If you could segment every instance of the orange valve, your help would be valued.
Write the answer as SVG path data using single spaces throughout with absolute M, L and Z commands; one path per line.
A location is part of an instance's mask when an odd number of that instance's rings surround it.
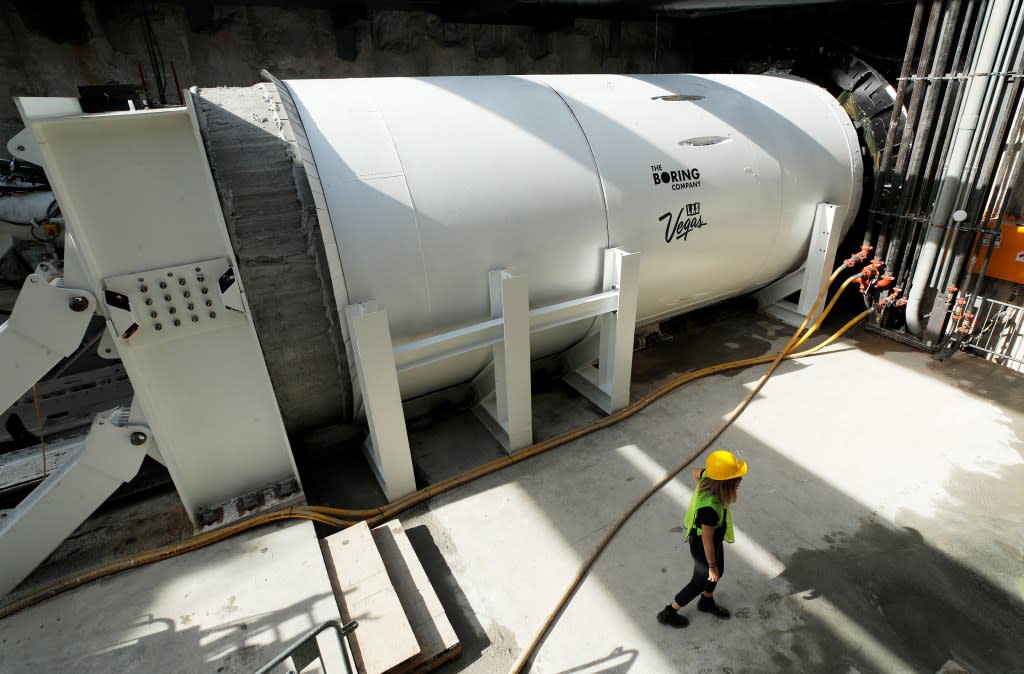
M 862 245 L 860 251 L 851 255 L 848 259 L 843 262 L 843 266 L 849 268 L 859 263 L 862 263 L 867 260 L 869 254 L 874 247 L 867 245 Z
M 955 303 L 952 315 L 952 319 L 954 323 L 959 322 L 963 318 L 965 309 L 966 301 L 964 298 L 958 298 Z
M 876 257 L 872 262 L 867 265 L 862 269 L 859 278 L 855 281 L 861 288 L 861 292 L 865 293 L 873 286 L 878 283 L 878 280 L 882 273 L 884 266 L 884 261 Z

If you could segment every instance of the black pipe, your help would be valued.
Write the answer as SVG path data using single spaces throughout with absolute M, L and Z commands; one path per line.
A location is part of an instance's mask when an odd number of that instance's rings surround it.
M 938 124 L 935 137 L 942 139 L 942 143 L 933 143 L 926 165 L 926 171 L 933 181 L 928 190 L 919 190 L 912 208 L 920 212 L 926 210 L 936 199 L 940 182 L 938 178 L 954 134 L 951 133 L 966 87 L 967 78 L 963 77 L 970 65 L 970 59 L 976 48 L 982 24 L 983 14 L 974 15 L 974 9 L 980 4 L 974 0 L 969 0 L 966 6 L 954 54 L 948 74 L 952 76 L 944 90 L 941 106 L 937 116 Z M 968 40 L 968 30 L 974 27 Z
M 934 177 L 929 194 L 921 193 L 926 198 L 921 206 L 922 216 L 931 221 L 942 186 L 942 174 L 946 167 L 945 162 L 949 155 L 953 140 L 956 136 L 956 123 L 962 110 L 971 79 L 971 68 L 985 22 L 985 2 L 972 0 L 967 10 L 977 9 L 973 22 L 969 22 L 968 17 L 964 18 L 964 30 L 961 34 L 962 45 L 969 24 L 973 23 L 970 42 L 950 74 L 963 76 L 953 80 L 952 90 L 956 91 L 947 113 L 946 124 L 943 129 L 943 140 L 941 147 L 936 145 L 933 161 Z M 909 280 L 914 278 L 928 233 L 928 227 L 924 227 L 924 236 L 916 247 L 908 275 Z M 945 288 L 938 257 L 926 283 L 929 287 Z
M 955 125 L 967 86 L 965 77 L 955 77 L 945 89 L 938 117 L 939 123 L 934 136 L 942 142 L 931 142 L 931 152 L 925 169 L 930 178 L 919 190 L 911 211 L 925 221 L 930 220 L 941 184 L 941 174 L 955 134 Z M 980 8 L 981 4 L 975 0 L 968 1 L 949 75 L 966 75 L 977 46 L 985 14 L 980 11 L 974 16 L 974 10 Z M 906 284 L 914 275 L 926 237 L 921 235 L 917 239 L 909 265 L 901 264 L 897 285 L 907 290 Z M 966 40 L 968 29 L 972 29 L 970 39 Z M 926 232 L 927 228 L 922 228 L 921 234 Z
M 926 236 L 927 228 L 923 226 L 927 221 L 927 217 L 918 212 L 911 237 L 905 250 L 904 258 L 900 264 L 896 285 L 906 291 L 908 282 L 913 276 Z
M 877 213 L 886 181 L 890 179 L 889 174 L 893 148 L 902 113 L 903 105 L 919 36 L 924 9 L 924 0 L 917 0 L 909 32 L 906 50 L 899 77 L 888 128 L 877 173 L 875 186 L 869 210 L 869 216 L 862 246 L 872 246 L 874 237 L 874 229 L 878 219 Z
M 883 199 L 882 207 L 885 212 L 882 219 L 878 241 L 875 247 L 875 260 L 882 260 L 888 256 L 887 245 L 889 233 L 893 226 L 891 214 L 894 199 L 902 187 L 902 179 L 905 172 L 910 150 L 914 143 L 916 134 L 917 117 L 923 97 L 924 84 L 931 62 L 942 11 L 943 0 L 933 0 L 919 58 L 915 82 L 908 107 L 899 149 L 892 173 L 893 188 Z
M 896 287 L 904 288 L 909 276 L 910 256 L 916 246 L 919 250 L 923 243 L 921 223 L 918 209 L 912 208 L 911 204 L 922 201 L 920 195 L 930 190 L 929 180 L 934 181 L 932 161 L 925 163 L 925 148 L 930 146 L 932 155 L 942 134 L 942 113 L 938 110 L 940 95 L 943 103 L 948 103 L 950 87 L 945 79 L 933 79 L 929 84 L 923 105 L 923 111 L 915 145 L 912 151 L 907 180 L 902 192 L 897 212 L 906 219 L 900 222 L 885 262 L 887 273 L 897 275 Z M 953 0 L 947 8 L 932 69 L 932 78 L 939 78 L 945 73 L 956 25 L 960 15 L 961 0 Z M 964 29 L 960 29 L 961 38 L 950 62 L 950 68 L 954 70 L 959 60 Z M 963 27 L 970 12 L 966 12 Z M 936 127 L 935 122 L 937 118 L 940 124 Z
M 905 171 L 905 175 L 896 212 L 902 217 L 907 217 L 911 202 L 917 191 L 926 150 L 934 141 L 932 134 L 939 96 L 943 89 L 944 80 L 938 79 L 944 73 L 952 46 L 956 23 L 960 13 L 961 0 L 951 0 L 946 10 L 931 67 L 931 78 L 928 82 L 921 106 L 920 121 L 915 132 L 915 139 Z M 901 219 L 897 224 L 890 247 L 885 259 L 886 270 L 891 273 L 898 257 L 903 253 L 905 235 L 908 227 L 906 219 Z

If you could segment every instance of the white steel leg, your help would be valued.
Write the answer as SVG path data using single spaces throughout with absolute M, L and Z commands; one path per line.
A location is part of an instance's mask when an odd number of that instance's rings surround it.
M 604 291 L 619 289 L 619 309 L 613 314 L 607 314 L 602 317 L 601 340 L 601 353 L 599 367 L 599 384 L 610 396 L 609 413 L 616 411 L 628 405 L 631 374 L 633 345 L 635 329 L 639 272 L 639 257 L 617 248 L 605 251 Z
M 0 327 L 0 410 L 6 410 L 65 356 L 71 355 L 78 347 L 96 307 L 94 297 L 90 292 L 67 288 L 47 283 L 43 277 L 33 274 L 27 277 L 9 318 Z
M 757 292 L 755 296 L 762 311 L 790 325 L 798 326 L 810 310 L 822 286 L 830 275 L 834 265 L 841 232 L 836 230 L 835 225 L 840 206 L 820 202 L 816 207 L 806 262 L 797 270 Z M 797 303 L 788 302 L 784 298 L 799 290 L 800 294 Z
M 639 256 L 617 248 L 605 250 L 604 291 L 618 291 L 618 307 L 616 311 L 602 316 L 598 367 L 587 366 L 569 374 L 564 380 L 608 414 L 612 413 L 628 405 L 631 374 L 633 338 L 635 330 L 639 268 Z
M 371 305 L 346 305 L 345 311 L 359 384 L 370 433 L 368 448 L 372 466 L 388 500 L 393 501 L 415 491 L 415 482 L 390 333 L 385 312 Z
M 805 316 L 809 313 L 820 290 L 831 274 L 837 251 L 840 237 L 834 227 L 839 206 L 833 204 L 819 203 L 816 208 L 812 233 L 801 292 L 797 306 L 797 312 Z M 817 316 L 811 316 L 812 321 Z
M 40 484 L 12 511 L 0 521 L 0 596 L 7 594 L 23 580 L 69 535 L 83 522 L 122 484 L 135 476 L 152 442 L 148 427 L 139 425 L 121 425 L 127 418 L 126 410 L 119 408 L 95 418 L 83 446 Z
M 514 276 L 504 269 L 489 272 L 492 319 L 503 319 L 503 337 L 501 342 L 493 346 L 494 378 L 494 395 L 484 398 L 475 410 L 481 419 L 509 452 L 525 448 L 533 443 L 530 365 L 530 326 L 527 278 Z

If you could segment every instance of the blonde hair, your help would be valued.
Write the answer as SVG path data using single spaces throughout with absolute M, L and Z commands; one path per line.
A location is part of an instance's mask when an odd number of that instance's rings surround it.
M 704 476 L 706 477 L 702 477 L 698 485 L 698 490 L 713 495 L 721 503 L 723 507 L 727 507 L 737 501 L 739 484 L 742 480 L 742 477 L 733 478 L 728 480 L 715 480 Z

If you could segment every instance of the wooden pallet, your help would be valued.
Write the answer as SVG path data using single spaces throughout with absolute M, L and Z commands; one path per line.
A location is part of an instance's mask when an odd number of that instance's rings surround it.
M 343 619 L 359 621 L 359 627 L 349 638 L 357 668 L 363 674 L 423 674 L 460 655 L 461 646 L 439 600 L 400 523 L 393 520 L 371 530 L 363 522 L 320 541 L 325 561 Z

